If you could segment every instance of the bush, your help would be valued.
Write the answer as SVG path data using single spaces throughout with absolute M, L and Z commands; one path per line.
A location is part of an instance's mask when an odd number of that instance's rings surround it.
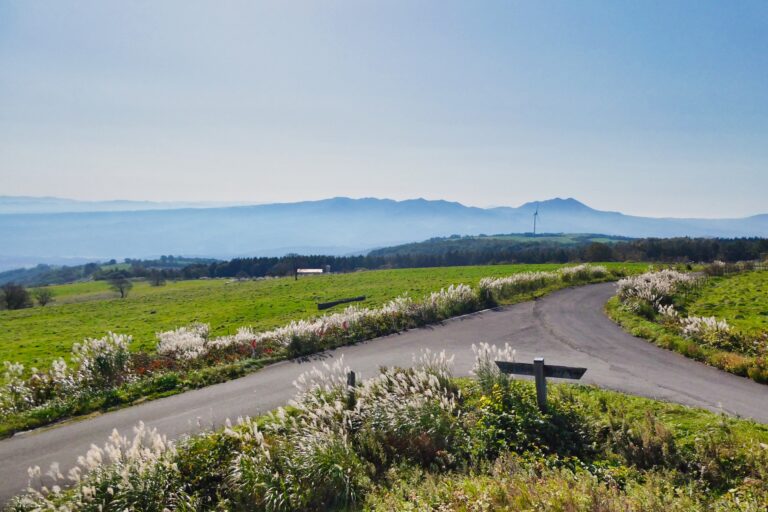
M 613 415 L 609 424 L 609 447 L 621 455 L 626 462 L 641 469 L 649 469 L 660 467 L 675 469 L 682 464 L 671 432 L 650 412 L 646 412 L 642 421 L 629 421 L 620 414 Z
M 753 364 L 747 371 L 747 375 L 753 380 L 760 383 L 768 383 L 768 356 L 764 356 L 759 357 L 755 358 Z
M 0 309 L 14 310 L 32 307 L 32 300 L 28 290 L 21 285 L 13 283 L 5 283 L 0 289 Z
M 516 381 L 511 379 L 504 382 L 497 382 L 489 392 L 484 392 L 478 403 L 478 415 L 467 419 L 468 435 L 473 445 L 472 450 L 474 458 L 492 460 L 500 454 L 510 450 L 516 452 L 531 451 L 545 453 L 553 453 L 565 456 L 590 454 L 594 435 L 584 418 L 582 409 L 571 399 L 566 396 L 559 400 L 550 400 L 547 413 L 540 412 L 537 404 L 535 390 L 531 382 Z
M 39 288 L 34 291 L 34 296 L 36 300 L 40 306 L 45 306 L 54 300 L 54 295 L 51 289 L 47 288 Z
M 687 455 L 688 463 L 696 474 L 711 487 L 721 492 L 734 488 L 750 480 L 761 483 L 764 491 L 768 491 L 768 447 L 753 442 L 745 447 L 743 442 L 738 440 L 733 429 L 728 421 L 724 417 L 719 425 L 713 425 L 699 435 Z

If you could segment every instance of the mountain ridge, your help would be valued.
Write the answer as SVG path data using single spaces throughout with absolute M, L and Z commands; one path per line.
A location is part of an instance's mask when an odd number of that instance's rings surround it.
M 653 218 L 596 210 L 573 198 L 559 198 L 525 203 L 517 207 L 478 208 L 450 201 L 419 198 L 399 201 L 390 199 L 337 197 L 312 201 L 203 208 L 82 212 L 0 213 L 0 267 L 3 259 L 24 260 L 31 264 L 56 258 L 145 258 L 163 254 L 182 254 L 225 259 L 235 256 L 279 256 L 288 252 L 344 254 L 365 252 L 374 248 L 420 241 L 439 236 L 531 232 L 535 208 L 539 208 L 538 231 L 554 233 L 596 233 L 633 237 L 731 237 L 768 236 L 768 213 L 737 219 Z

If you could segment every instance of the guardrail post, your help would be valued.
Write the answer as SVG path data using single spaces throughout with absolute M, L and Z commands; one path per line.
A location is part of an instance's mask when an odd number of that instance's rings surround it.
M 541 412 L 547 412 L 547 396 L 546 379 L 544 369 L 544 358 L 540 357 L 534 359 L 534 372 L 537 401 L 538 406 Z

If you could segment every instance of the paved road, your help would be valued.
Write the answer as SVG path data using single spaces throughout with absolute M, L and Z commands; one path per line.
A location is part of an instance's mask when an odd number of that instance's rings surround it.
M 535 356 L 544 356 L 549 363 L 582 366 L 589 368 L 582 382 L 622 391 L 751 418 L 768 423 L 768 387 L 705 366 L 626 334 L 603 315 L 604 302 L 613 294 L 613 284 L 599 284 L 559 291 L 539 300 L 453 319 L 437 326 L 419 329 L 324 353 L 309 361 L 279 363 L 240 379 L 98 416 L 91 419 L 41 431 L 22 434 L 0 442 L 0 504 L 27 485 L 26 468 L 36 464 L 45 469 L 55 460 L 67 470 L 92 443 L 102 444 L 114 427 L 127 435 L 139 420 L 172 437 L 222 425 L 226 418 L 260 414 L 286 403 L 293 395 L 292 380 L 323 359 L 332 360 L 343 354 L 346 363 L 364 377 L 374 375 L 381 365 L 410 365 L 414 354 L 424 347 L 456 353 L 455 374 L 466 375 L 472 366 L 471 344 L 481 341 L 503 345 L 506 341 L 516 348 L 518 361 L 530 361 Z

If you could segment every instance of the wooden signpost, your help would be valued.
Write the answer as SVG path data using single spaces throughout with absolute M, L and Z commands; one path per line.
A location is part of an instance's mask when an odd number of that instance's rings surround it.
M 577 380 L 581 378 L 587 370 L 586 368 L 561 366 L 555 365 L 544 365 L 544 358 L 539 357 L 534 359 L 533 364 L 501 361 L 496 361 L 496 364 L 502 373 L 534 376 L 536 388 L 538 406 L 542 412 L 546 412 L 547 408 L 547 398 L 546 377 L 574 379 Z

